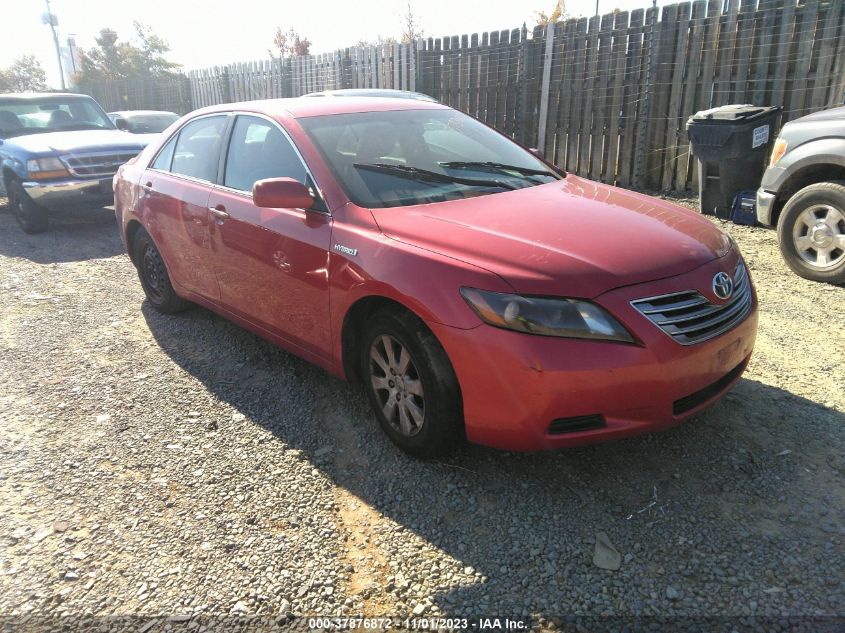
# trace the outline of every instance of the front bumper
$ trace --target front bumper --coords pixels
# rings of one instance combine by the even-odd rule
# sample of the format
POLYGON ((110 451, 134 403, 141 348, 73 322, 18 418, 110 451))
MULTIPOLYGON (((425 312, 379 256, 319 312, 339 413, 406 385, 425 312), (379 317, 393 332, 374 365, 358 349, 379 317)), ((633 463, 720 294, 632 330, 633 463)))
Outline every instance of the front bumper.
POLYGON ((761 188, 757 190, 756 199, 756 213, 758 222, 765 226, 772 226, 773 222, 773 212, 776 199, 776 195, 761 188))
POLYGON ((467 436, 470 441, 506 450, 535 451, 595 443, 668 428, 697 413, 720 398, 738 380, 747 363, 755 341, 757 326, 757 300, 753 295, 751 312, 740 324, 720 336, 695 345, 682 346, 629 305, 632 299, 708 287, 717 271, 734 269, 737 258, 734 254, 682 276, 611 291, 596 299, 641 339, 639 345, 533 336, 482 325, 468 331, 430 323, 452 362, 462 391, 467 436), (550 432, 552 421, 583 416, 604 416, 604 427, 563 433, 550 432))
POLYGON ((58 181, 24 181, 22 184, 28 195, 38 204, 52 211, 58 211, 73 208, 94 208, 113 204, 112 177, 107 178, 87 179, 74 179, 58 181))

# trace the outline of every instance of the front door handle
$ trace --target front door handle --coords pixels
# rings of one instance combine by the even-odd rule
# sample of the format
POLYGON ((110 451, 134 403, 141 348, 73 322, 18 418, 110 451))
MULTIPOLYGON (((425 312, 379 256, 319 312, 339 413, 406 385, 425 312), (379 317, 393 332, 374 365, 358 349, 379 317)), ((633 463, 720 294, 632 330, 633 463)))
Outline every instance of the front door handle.
POLYGON ((214 207, 208 207, 209 211, 218 219, 225 219, 230 218, 229 214, 222 205, 218 205, 214 207))

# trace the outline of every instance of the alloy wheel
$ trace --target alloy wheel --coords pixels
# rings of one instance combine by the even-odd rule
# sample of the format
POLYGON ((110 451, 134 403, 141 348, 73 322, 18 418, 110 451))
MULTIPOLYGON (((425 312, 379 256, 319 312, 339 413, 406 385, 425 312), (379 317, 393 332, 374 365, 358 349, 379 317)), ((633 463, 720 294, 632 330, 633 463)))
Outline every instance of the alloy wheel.
POLYGON ((806 209, 797 217, 792 231, 793 243, 798 254, 807 265, 820 270, 825 270, 837 267, 845 258, 845 212, 833 206, 824 204, 817 204, 806 209))
POLYGON ((384 417, 395 430, 405 436, 411 437, 420 432, 425 421, 425 400, 422 382, 416 367, 408 349, 392 336, 384 334, 375 339, 372 343, 369 357, 370 381, 377 398, 384 417))

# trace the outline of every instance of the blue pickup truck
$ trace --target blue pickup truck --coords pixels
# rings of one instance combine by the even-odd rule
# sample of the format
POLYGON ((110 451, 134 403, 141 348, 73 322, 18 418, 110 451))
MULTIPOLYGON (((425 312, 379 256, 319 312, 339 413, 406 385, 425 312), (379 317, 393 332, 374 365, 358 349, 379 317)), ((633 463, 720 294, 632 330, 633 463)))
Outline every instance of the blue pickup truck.
POLYGON ((113 203, 112 178, 119 166, 137 155, 147 142, 117 129, 95 100, 85 95, 48 93, 0 94, 0 197, 8 197, 8 205, 24 231, 30 234, 47 231, 49 214, 82 207, 95 208, 113 203))

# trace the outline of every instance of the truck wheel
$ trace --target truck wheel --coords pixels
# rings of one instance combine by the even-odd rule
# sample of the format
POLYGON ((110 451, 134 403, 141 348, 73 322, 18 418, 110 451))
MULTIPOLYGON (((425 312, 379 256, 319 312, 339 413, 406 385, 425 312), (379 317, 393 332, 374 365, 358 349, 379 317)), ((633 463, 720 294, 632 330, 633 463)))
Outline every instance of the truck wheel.
POLYGON ((365 329, 359 359, 360 369, 372 407, 383 430, 400 449, 416 457, 429 458, 447 455, 463 442, 462 407, 458 383, 450 362, 440 344, 422 322, 412 314, 398 310, 383 310, 369 319, 365 329))
POLYGON ((24 232, 31 234, 41 233, 46 231, 48 227, 48 213, 46 209, 36 204, 29 196, 21 184, 17 180, 12 180, 8 186, 8 205, 24 232))
POLYGON ((133 241, 133 260, 136 264, 140 281, 147 298, 155 309, 162 313, 171 314, 179 312, 190 306, 190 302, 178 296, 173 288, 163 259, 151 237, 145 229, 138 229, 133 241))
POLYGON ((845 182, 824 182, 811 185, 801 190, 791 197, 785 206, 778 222, 777 232, 781 251, 785 261, 796 274, 807 279, 834 284, 845 284, 845 182))

